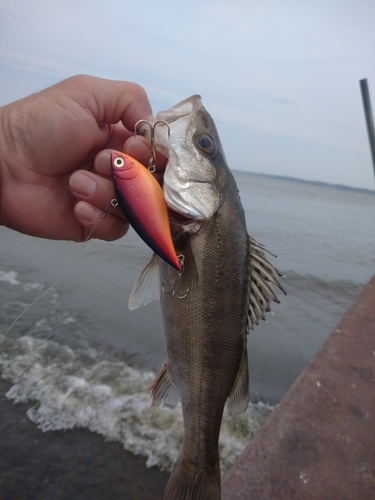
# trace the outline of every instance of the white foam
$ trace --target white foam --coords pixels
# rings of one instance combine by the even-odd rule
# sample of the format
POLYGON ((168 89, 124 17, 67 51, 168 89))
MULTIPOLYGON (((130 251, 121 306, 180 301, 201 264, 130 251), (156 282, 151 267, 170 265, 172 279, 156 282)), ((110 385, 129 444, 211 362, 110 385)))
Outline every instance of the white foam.
MULTIPOLYGON (((74 350, 57 342, 25 336, 11 340, 0 334, 0 367, 3 377, 11 380, 14 384, 8 392, 7 397, 16 403, 30 400, 36 403, 27 412, 28 417, 43 431, 70 429, 74 427, 84 427, 101 434, 107 439, 120 441, 129 452, 146 457, 146 464, 150 467, 155 465, 164 470, 171 471, 178 454, 183 437, 182 411, 179 405, 173 413, 166 409, 151 409, 148 388, 154 379, 155 373, 135 369, 122 362, 115 362, 101 359, 93 349, 74 350)), ((220 442, 220 452, 223 472, 229 468, 255 433, 273 410, 265 405, 252 405, 247 412, 228 421, 224 418, 220 442)))
POLYGON ((40 283, 25 283, 22 288, 26 292, 35 290, 40 292, 44 289, 44 285, 40 283))
POLYGON ((18 275, 17 272, 13 271, 7 271, 9 272, 1 271, 0 269, 0 281, 8 282, 10 284, 14 286, 15 285, 19 285, 20 283, 21 282, 16 279, 18 275))

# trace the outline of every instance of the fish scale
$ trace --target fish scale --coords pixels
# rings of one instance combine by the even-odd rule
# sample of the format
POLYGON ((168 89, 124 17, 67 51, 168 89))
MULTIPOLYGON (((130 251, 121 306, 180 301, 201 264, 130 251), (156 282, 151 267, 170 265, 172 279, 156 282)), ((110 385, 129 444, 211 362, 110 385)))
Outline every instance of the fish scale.
MULTIPOLYGON (((229 195, 213 219, 203 225, 197 235, 191 235, 189 242, 191 252, 187 252, 188 257, 185 262, 187 278, 184 282, 189 279, 189 265, 196 268, 197 286, 183 300, 161 293, 161 305, 165 328, 168 370, 180 396, 183 410, 185 439, 182 447, 181 458, 209 477, 208 470, 217 484, 217 491, 220 491, 220 472, 218 450, 218 441, 224 406, 234 384, 243 351, 246 347, 247 287, 247 234, 244 216, 235 190, 234 197, 229 195)), ((167 281, 167 277, 171 274, 164 264, 160 262, 160 271, 164 283, 173 286, 173 278, 167 281)), ((185 248, 178 248, 178 252, 184 253, 185 248)))

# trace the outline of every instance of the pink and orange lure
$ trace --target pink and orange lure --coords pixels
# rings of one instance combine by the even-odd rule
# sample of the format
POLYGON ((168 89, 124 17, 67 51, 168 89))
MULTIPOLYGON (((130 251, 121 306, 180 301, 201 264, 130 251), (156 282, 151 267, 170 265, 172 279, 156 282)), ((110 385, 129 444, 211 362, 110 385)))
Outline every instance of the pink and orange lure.
POLYGON ((167 208, 162 189, 152 174, 139 162, 128 155, 118 152, 112 152, 111 157, 112 172, 119 203, 125 216, 134 229, 147 245, 160 257, 176 269, 181 270, 181 264, 176 255, 171 234, 167 208))

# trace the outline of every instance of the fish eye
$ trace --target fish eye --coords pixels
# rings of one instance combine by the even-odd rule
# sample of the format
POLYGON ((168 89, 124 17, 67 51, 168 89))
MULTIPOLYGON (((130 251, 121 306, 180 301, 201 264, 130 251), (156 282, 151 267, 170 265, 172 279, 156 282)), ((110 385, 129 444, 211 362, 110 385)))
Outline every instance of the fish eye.
POLYGON ((113 163, 115 167, 120 168, 124 166, 125 162, 124 158, 121 157, 119 156, 115 158, 113 163))
POLYGON ((206 134, 202 134, 197 137, 196 141, 196 145, 205 153, 209 155, 213 155, 215 153, 216 149, 215 141, 208 135, 206 134))

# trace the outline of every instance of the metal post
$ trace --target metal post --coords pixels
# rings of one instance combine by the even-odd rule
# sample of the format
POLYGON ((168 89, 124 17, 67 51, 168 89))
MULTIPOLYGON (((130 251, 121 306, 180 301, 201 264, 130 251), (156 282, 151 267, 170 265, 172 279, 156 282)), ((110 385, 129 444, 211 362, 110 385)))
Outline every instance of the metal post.
POLYGON ((361 79, 360 82, 362 97, 364 109, 368 135, 369 140, 373 166, 374 170, 374 176, 375 174, 375 137, 374 124, 372 114, 370 98, 368 86, 367 79, 361 79))

